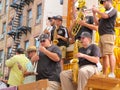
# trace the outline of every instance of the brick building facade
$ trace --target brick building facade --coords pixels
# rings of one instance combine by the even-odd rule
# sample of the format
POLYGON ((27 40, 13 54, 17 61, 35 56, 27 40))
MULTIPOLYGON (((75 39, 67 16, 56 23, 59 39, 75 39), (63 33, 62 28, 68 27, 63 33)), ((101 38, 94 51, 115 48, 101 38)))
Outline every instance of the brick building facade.
MULTIPOLYGON (((21 41, 20 39, 20 44, 17 46, 25 49, 29 46, 34 45, 38 47, 39 45, 39 43, 36 38, 40 35, 47 26, 46 24, 47 20, 47 17, 55 15, 62 15, 63 17, 63 25, 69 28, 72 22, 71 23, 72 16, 74 13, 73 14, 71 9, 75 6, 71 6, 73 2, 73 1, 76 2, 77 0, 33 0, 33 3, 30 3, 30 5, 27 5, 24 7, 22 15, 20 17, 20 26, 27 26, 31 27, 31 32, 26 31, 28 32, 26 34, 22 34, 21 41)), ((22 0, 0 0, 0 66, 2 69, 3 71, 5 61, 8 57, 11 52, 11 48, 14 42, 13 38, 9 35, 8 34, 12 29, 13 20, 16 14, 15 12, 16 12, 14 8, 12 7, 11 6, 12 3, 18 3, 22 0), (2 64, 4 65, 1 65, 2 64)), ((86 5, 91 7, 92 4, 86 0, 87 1, 86 5)), ((98 1, 94 0, 92 1, 96 1, 94 3, 98 1)))
MULTIPOLYGON (((46 0, 34 0, 34 2, 33 3, 30 3, 30 5, 29 6, 27 5, 24 7, 22 15, 20 16, 20 24, 21 26, 28 26, 31 27, 31 32, 29 32, 27 31, 27 33, 26 34, 22 34, 21 40, 20 40, 20 44, 17 46, 26 49, 28 46, 34 45, 38 47, 39 46, 39 43, 36 38, 43 32, 43 30, 45 29, 46 25, 45 23, 47 22, 47 17, 48 17, 48 15, 52 16, 53 15, 55 14, 57 15, 59 14, 63 16, 64 19, 64 22, 66 22, 66 15, 67 15, 67 11, 65 11, 65 10, 67 10, 67 6, 66 5, 67 4, 67 0, 64 1, 64 3, 62 2, 63 0, 57 0, 57 2, 55 2, 55 0, 52 1, 58 5, 60 5, 58 7, 59 10, 63 10, 63 8, 66 8, 66 9, 64 9, 64 11, 61 11, 57 13, 50 12, 48 11, 49 14, 47 14, 45 15, 45 13, 46 11, 45 11, 45 6, 47 2, 47 4, 49 9, 49 4, 52 4, 52 2, 51 3, 46 0), (62 12, 61 14, 60 12, 62 12)), ((4 66, 3 64, 4 64, 5 61, 7 59, 10 53, 10 54, 12 49, 11 48, 14 42, 13 42, 14 41, 13 38, 10 35, 8 35, 8 32, 10 32, 12 30, 12 24, 14 23, 12 22, 14 18, 16 13, 15 13, 16 12, 14 8, 10 6, 12 3, 19 3, 20 0, 0 0, 0 65, 2 70, 3 70, 4 66)), ((57 7, 54 7, 57 8, 57 7)), ((66 23, 63 23, 66 24, 66 23)))

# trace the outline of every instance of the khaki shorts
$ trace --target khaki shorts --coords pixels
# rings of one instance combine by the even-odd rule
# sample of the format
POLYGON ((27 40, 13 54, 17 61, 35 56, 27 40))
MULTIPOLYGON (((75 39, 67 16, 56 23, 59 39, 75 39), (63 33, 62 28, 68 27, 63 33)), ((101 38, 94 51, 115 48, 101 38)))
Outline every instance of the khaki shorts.
MULTIPOLYGON (((60 90, 60 83, 55 81, 48 81, 49 84, 49 87, 47 89, 44 89, 44 90, 60 90)), ((42 89, 43 90, 43 89, 42 89)))
POLYGON ((101 51, 101 55, 104 56, 109 54, 113 54, 114 47, 115 35, 107 34, 100 36, 99 46, 101 51))
POLYGON ((66 46, 61 46, 59 47, 62 53, 62 59, 66 58, 66 49, 67 51, 66 46))

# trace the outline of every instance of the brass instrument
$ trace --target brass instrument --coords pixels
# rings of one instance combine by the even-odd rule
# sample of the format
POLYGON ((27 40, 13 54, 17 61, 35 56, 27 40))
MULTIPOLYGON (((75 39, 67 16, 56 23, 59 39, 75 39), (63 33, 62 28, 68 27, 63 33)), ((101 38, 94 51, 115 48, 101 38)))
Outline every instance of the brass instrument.
POLYGON ((53 40, 53 44, 56 45, 58 44, 57 36, 57 32, 58 28, 57 25, 54 31, 53 40))
POLYGON ((50 26, 47 26, 44 30, 44 34, 50 34, 50 26))
MULTIPOLYGON (((71 61, 72 65, 72 79, 74 84, 77 84, 78 80, 78 73, 79 67, 78 62, 79 62, 78 58, 74 57, 74 54, 75 56, 78 52, 78 50, 79 40, 76 40, 74 45, 73 58, 71 61)), ((79 20, 83 20, 84 18, 83 12, 82 11, 85 7, 85 0, 78 0, 78 8, 79 12, 77 18, 76 17, 76 22, 72 28, 72 35, 75 36, 78 32, 80 30, 81 26, 78 22, 79 20)))
POLYGON ((77 59, 74 55, 75 55, 79 52, 78 51, 79 40, 76 40, 74 44, 74 48, 73 55, 73 59, 70 61, 72 65, 72 77, 73 83, 77 84, 78 80, 78 72, 79 68, 78 61, 79 63, 78 57, 77 59))
POLYGON ((84 18, 83 10, 85 7, 85 0, 78 0, 78 7, 77 8, 79 12, 77 16, 76 21, 73 25, 71 29, 72 31, 72 33, 70 33, 74 36, 77 35, 78 31, 80 30, 81 26, 78 22, 79 20, 83 20, 84 18))

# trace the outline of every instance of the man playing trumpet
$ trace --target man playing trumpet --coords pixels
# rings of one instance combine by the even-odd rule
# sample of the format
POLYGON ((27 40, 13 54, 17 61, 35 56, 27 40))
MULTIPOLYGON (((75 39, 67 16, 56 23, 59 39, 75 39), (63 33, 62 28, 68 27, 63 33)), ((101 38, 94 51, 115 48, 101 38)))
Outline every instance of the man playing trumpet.
POLYGON ((115 22, 117 15, 117 11, 113 8, 112 1, 113 0, 101 0, 100 3, 103 4, 103 5, 106 10, 104 13, 99 11, 97 8, 93 7, 93 10, 92 8, 94 19, 97 26, 98 24, 98 30, 100 38, 99 44, 102 55, 103 63, 103 74, 105 75, 107 74, 108 62, 107 58, 109 59, 110 67, 110 74, 107 76, 115 78, 114 70, 115 68, 115 64, 116 62, 115 57, 113 52, 114 46, 115 34, 114 25, 115 27, 115 22), (96 14, 100 15, 101 17, 98 21, 96 14))

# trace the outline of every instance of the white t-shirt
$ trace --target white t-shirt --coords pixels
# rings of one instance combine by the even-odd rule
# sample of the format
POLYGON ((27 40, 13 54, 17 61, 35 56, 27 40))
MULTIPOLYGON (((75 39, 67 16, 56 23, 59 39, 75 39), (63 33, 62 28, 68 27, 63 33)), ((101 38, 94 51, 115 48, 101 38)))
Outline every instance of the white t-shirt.
POLYGON ((0 81, 0 89, 7 88, 7 86, 4 82, 0 81))

